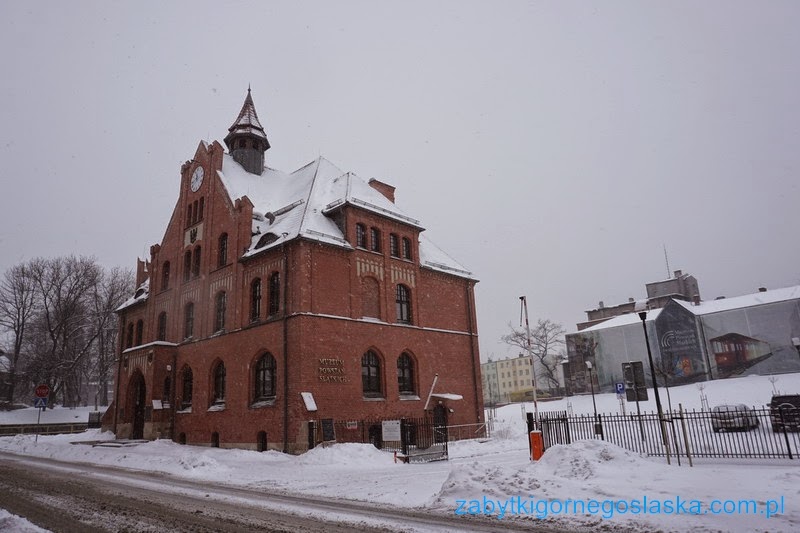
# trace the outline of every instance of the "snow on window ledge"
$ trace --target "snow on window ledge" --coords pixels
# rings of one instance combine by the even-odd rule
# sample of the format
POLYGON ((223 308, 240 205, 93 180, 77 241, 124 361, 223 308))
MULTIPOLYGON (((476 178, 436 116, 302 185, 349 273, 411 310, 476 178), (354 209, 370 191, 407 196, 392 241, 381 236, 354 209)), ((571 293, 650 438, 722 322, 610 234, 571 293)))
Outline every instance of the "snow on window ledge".
POLYGON ((275 404, 275 400, 274 398, 266 400, 262 400, 255 402, 249 406, 253 409, 256 409, 266 407, 274 406, 275 404))
POLYGON ((225 403, 223 402, 219 402, 221 403, 216 403, 212 405, 212 406, 208 408, 207 412, 215 412, 224 411, 225 409, 225 403))

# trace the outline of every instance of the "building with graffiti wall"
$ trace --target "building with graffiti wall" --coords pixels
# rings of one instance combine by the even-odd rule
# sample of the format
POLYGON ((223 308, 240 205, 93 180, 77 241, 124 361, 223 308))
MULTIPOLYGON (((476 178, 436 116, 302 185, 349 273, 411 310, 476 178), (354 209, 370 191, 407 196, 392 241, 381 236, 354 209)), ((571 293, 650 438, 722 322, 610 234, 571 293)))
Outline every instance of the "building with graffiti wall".
MULTIPOLYGON (((645 327, 658 380, 674 385, 753 374, 765 375, 800 371, 800 286, 772 290, 761 289, 754 294, 699 302, 671 300, 661 309, 646 310, 644 323, 638 312, 623 314, 581 331, 566 335, 566 342, 569 362, 564 367, 566 385, 569 393, 582 393, 590 390, 586 362, 591 361, 595 370, 595 383, 601 390, 610 391, 616 382, 622 382, 622 363, 639 360, 649 369, 645 327)), ((649 383, 650 372, 645 372, 649 383)))

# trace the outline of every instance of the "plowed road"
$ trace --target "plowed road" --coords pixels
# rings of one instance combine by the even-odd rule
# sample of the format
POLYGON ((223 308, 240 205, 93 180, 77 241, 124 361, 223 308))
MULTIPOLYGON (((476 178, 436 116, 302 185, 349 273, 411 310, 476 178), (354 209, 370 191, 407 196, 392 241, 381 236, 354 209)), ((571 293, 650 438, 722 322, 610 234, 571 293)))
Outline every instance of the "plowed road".
POLYGON ((0 507, 45 529, 55 532, 212 532, 290 532, 295 533, 340 531, 389 532, 518 531, 527 533, 553 530, 537 529, 535 522, 517 523, 494 520, 481 521, 463 517, 343 500, 275 493, 254 489, 183 480, 164 475, 102 466, 71 463, 0 453, 0 507))

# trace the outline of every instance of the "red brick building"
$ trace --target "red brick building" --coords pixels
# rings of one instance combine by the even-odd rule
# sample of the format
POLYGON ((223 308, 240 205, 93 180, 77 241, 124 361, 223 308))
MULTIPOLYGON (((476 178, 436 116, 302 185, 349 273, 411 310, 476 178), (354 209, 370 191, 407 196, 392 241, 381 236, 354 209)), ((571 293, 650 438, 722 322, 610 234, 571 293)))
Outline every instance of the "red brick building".
POLYGON ((200 143, 192 159, 182 165, 180 196, 161 243, 151 246, 149 261, 138 261, 136 294, 119 308, 122 342, 117 374, 115 402, 104 417, 104 425, 121 438, 167 438, 191 444, 298 452, 309 447, 309 421, 328 419, 352 421, 424 416, 425 409, 451 424, 478 423, 483 415, 473 276, 424 237, 421 223, 405 214, 394 204, 394 186, 341 171, 322 157, 289 174, 265 167, 264 158, 269 145, 249 92, 241 111, 224 140, 228 151, 218 142, 200 143))

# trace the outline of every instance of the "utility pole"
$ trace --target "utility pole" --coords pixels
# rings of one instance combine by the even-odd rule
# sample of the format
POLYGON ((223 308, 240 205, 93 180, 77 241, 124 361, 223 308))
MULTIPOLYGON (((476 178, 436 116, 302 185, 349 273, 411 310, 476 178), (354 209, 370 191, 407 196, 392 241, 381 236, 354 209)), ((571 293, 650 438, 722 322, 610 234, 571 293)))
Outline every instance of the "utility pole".
POLYGON ((537 395, 536 374, 536 368, 533 356, 531 350, 531 338, 528 315, 526 296, 520 296, 519 298, 521 302, 521 322, 524 315, 524 324, 526 328, 526 337, 527 351, 531 361, 534 408, 534 425, 536 429, 539 429, 538 403, 537 395))

